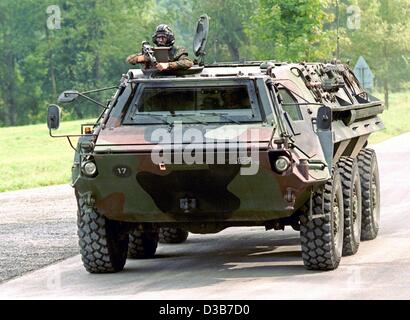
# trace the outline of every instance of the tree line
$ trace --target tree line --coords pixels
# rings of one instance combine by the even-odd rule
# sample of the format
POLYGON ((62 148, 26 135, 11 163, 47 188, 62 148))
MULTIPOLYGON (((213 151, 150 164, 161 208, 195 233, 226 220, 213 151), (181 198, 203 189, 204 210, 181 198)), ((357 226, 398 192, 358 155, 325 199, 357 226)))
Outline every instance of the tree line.
MULTIPOLYGON (((52 6, 47 0, 0 0, 0 126, 10 126, 44 122, 48 104, 55 102, 59 92, 68 89, 85 90, 117 84, 121 76, 129 67, 124 61, 128 55, 139 51, 142 40, 150 40, 156 25, 166 23, 173 28, 178 44, 186 47, 192 57, 192 44, 196 23, 200 15, 206 13, 211 18, 206 59, 206 63, 233 61, 270 59, 280 61, 329 61, 338 56, 343 61, 351 61, 352 68, 360 55, 365 57, 375 74, 378 90, 384 92, 386 102, 391 90, 405 90, 410 88, 410 24, 410 0, 207 0, 142 0, 138 1, 112 0, 56 0, 52 6)), ((65 109, 65 118, 74 119, 95 116, 98 110, 83 101, 65 109)), ((108 99, 110 94, 99 98, 108 99)))

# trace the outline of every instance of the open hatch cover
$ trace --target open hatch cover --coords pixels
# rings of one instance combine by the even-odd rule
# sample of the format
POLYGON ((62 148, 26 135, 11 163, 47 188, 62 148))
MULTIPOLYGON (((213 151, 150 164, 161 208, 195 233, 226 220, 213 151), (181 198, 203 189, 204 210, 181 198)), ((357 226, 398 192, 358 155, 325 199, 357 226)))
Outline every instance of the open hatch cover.
POLYGON ((194 37, 193 46, 193 51, 195 55, 195 56, 200 58, 200 63, 202 64, 204 62, 205 48, 207 40, 209 28, 209 17, 205 14, 199 18, 197 25, 196 32, 196 33, 194 37))

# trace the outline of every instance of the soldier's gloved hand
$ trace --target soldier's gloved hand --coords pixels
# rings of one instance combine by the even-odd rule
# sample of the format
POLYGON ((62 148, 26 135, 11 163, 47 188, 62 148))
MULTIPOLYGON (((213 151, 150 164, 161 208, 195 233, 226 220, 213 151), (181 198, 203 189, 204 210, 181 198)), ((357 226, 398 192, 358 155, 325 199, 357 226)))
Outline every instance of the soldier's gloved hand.
POLYGON ((145 57, 144 55, 140 55, 136 54, 134 55, 130 55, 126 60, 126 62, 134 65, 139 63, 143 63, 147 61, 145 61, 145 57))
POLYGON ((168 70, 169 68, 169 63, 157 63, 156 68, 160 71, 168 70))

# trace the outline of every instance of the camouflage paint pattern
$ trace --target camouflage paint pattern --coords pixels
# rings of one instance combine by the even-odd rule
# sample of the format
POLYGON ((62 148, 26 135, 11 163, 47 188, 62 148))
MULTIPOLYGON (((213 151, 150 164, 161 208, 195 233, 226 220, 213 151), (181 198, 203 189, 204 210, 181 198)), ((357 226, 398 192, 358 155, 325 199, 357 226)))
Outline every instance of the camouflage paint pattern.
MULTIPOLYGON (((148 78, 139 70, 130 70, 121 93, 110 105, 94 128, 93 150, 84 150, 81 144, 91 138, 80 138, 72 172, 73 182, 77 197, 83 197, 92 202, 100 213, 113 220, 147 223, 204 223, 225 222, 230 225, 241 221, 246 224, 261 223, 292 216, 309 199, 311 192, 325 183, 330 177, 331 164, 324 154, 331 152, 333 164, 342 156, 355 156, 366 143, 369 135, 384 127, 377 115, 383 111, 383 105, 380 101, 365 93, 349 68, 341 64, 290 64, 269 62, 262 64, 207 66, 201 73, 181 76, 148 78), (217 84, 227 80, 234 81, 248 81, 254 86, 262 119, 258 122, 236 124, 220 119, 219 123, 182 123, 182 131, 193 127, 208 135, 223 141, 236 140, 248 152, 253 148, 258 154, 258 172, 254 175, 240 175, 240 169, 249 164, 166 164, 164 168, 152 162, 151 153, 158 143, 151 140, 152 133, 155 129, 168 128, 166 124, 151 124, 123 125, 128 107, 139 85, 156 82, 176 87, 182 82, 189 82, 194 87, 201 87, 206 81, 217 84), (331 143, 324 143, 316 126, 318 110, 322 104, 332 109, 331 143), (280 90, 287 90, 296 102, 302 119, 291 119, 284 114, 285 104, 280 90), (281 154, 291 159, 291 166, 283 173, 275 172, 274 162, 281 154), (81 169, 82 163, 90 160, 94 161, 99 174, 92 178, 85 176, 81 169), (180 199, 196 199, 197 205, 188 211, 181 208, 180 199), (225 128, 236 128, 238 136, 224 136, 225 128), (258 137, 250 133, 256 131, 258 137)), ((223 153, 228 155, 234 150, 218 149, 216 145, 204 142, 200 148, 214 154, 223 153)), ((165 145, 166 149, 175 155, 188 141, 181 141, 180 145, 165 145)))

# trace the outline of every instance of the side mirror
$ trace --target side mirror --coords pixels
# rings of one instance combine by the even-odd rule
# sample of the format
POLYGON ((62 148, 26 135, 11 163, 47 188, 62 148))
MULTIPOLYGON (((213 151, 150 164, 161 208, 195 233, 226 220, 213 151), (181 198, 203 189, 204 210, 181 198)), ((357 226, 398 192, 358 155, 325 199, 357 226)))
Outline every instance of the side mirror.
POLYGON ((77 91, 63 91, 65 92, 61 93, 58 99, 58 102, 63 103, 68 103, 73 101, 78 98, 79 94, 79 92, 77 91))
POLYGON ((51 129, 55 130, 59 128, 61 111, 60 107, 56 105, 51 105, 48 107, 48 111, 47 124, 49 129, 51 130, 51 129))
POLYGON ((320 130, 324 131, 329 130, 331 129, 332 117, 332 110, 330 107, 326 106, 322 106, 318 109, 317 118, 317 128, 320 130))

